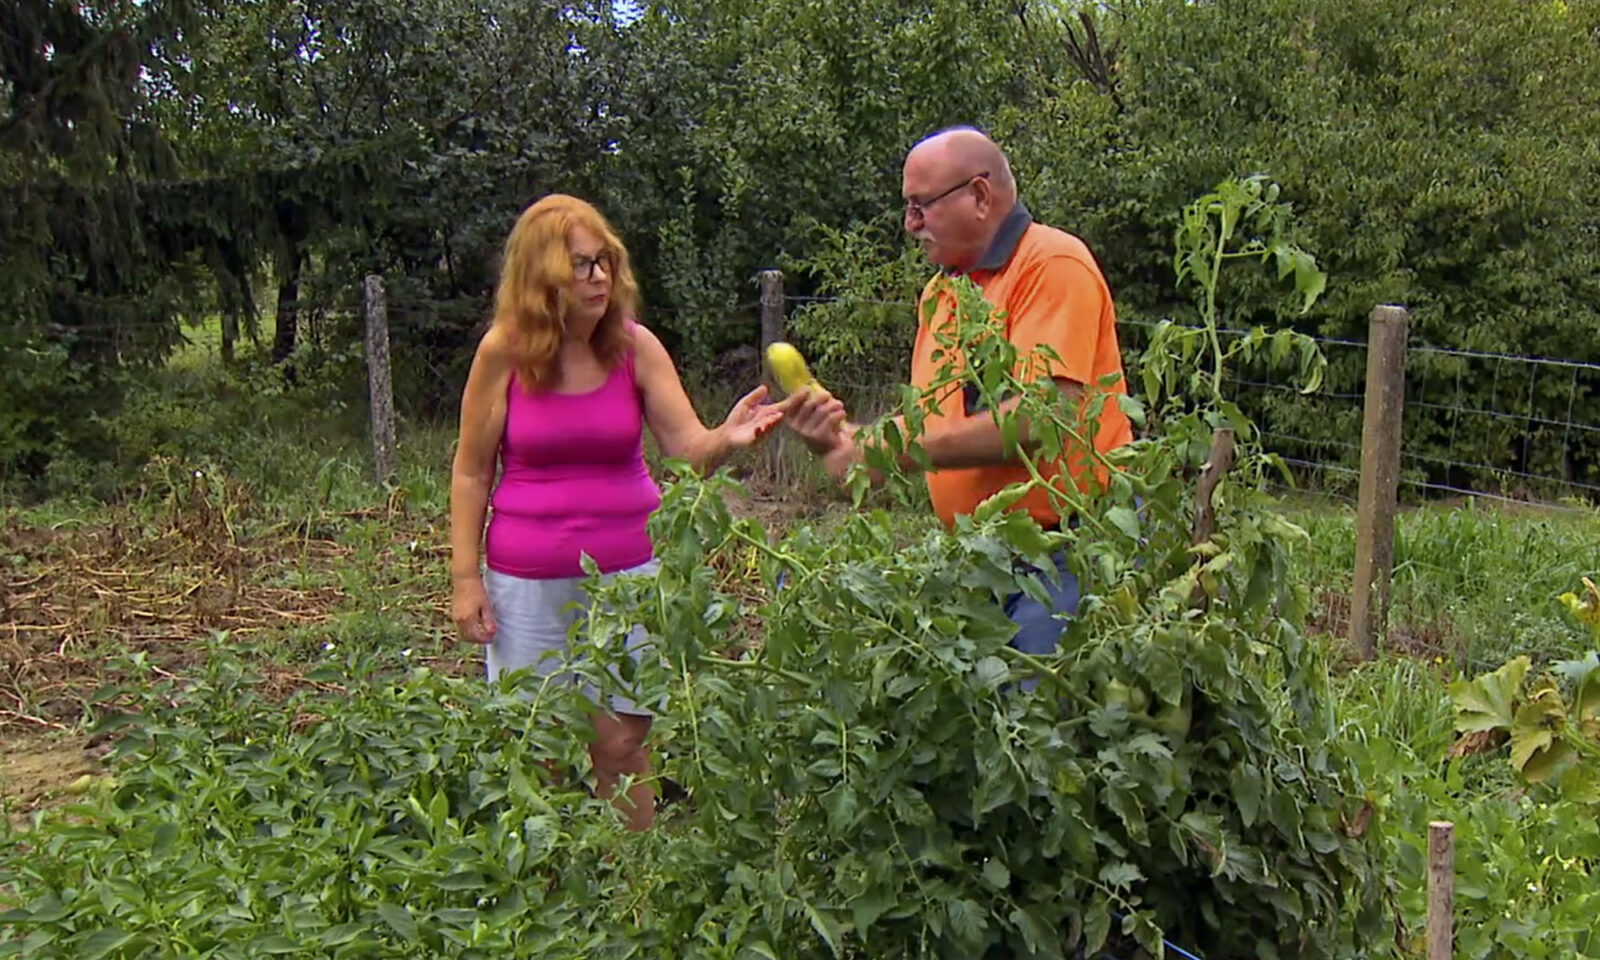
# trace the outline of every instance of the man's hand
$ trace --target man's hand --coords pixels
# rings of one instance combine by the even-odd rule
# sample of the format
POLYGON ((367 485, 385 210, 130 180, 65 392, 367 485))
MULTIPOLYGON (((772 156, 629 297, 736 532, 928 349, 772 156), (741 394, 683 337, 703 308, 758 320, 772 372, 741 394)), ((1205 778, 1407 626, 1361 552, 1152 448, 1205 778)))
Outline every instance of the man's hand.
POLYGON ((825 457, 839 445, 855 446, 840 428, 846 421, 844 404, 824 389, 817 387, 807 387, 791 398, 794 404, 783 418, 784 423, 802 438, 813 454, 825 457))

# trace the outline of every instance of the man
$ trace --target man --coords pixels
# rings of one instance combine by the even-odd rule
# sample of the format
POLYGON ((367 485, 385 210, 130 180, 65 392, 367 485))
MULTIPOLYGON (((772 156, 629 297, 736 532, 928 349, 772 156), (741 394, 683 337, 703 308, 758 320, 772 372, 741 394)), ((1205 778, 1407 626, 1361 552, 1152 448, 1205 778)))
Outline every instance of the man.
MULTIPOLYGON (((1016 183, 1002 150, 980 131, 962 126, 937 133, 915 144, 903 163, 904 226, 944 275, 968 277, 1004 317, 999 319, 1024 368, 1018 379, 1048 374, 1066 400, 1076 400, 1114 374, 1113 393, 1125 393, 1112 297, 1094 258, 1081 239, 1035 221, 1018 197, 1016 183), (1051 347, 1058 360, 1033 354, 1039 347, 1051 347)), ((1031 477, 1027 468, 1008 453, 993 414, 980 408, 972 391, 949 390, 939 399, 937 412, 928 416, 920 442, 932 466, 925 478, 934 510, 947 528, 999 489, 1031 477)), ((862 456, 856 425, 847 422, 842 404, 824 391, 816 391, 793 406, 786 420, 840 481, 862 456)), ((1055 614, 1072 615, 1078 606, 1078 584, 1060 557, 1056 574, 1045 578, 1051 600, 1048 608, 1020 591, 1005 600, 1006 612, 1019 627, 1012 646, 1034 655, 1054 651, 1065 625, 1055 614)), ((954 296, 933 278, 920 297, 911 375, 912 386, 925 392, 940 376, 937 335, 953 323, 954 296), (924 310, 930 298, 936 299, 931 320, 924 310)), ((1092 430, 1094 446, 1103 453, 1132 440, 1131 425, 1114 397, 1106 397, 1092 430)), ((1072 521, 1057 514, 1046 490, 1034 489, 1011 509, 1025 509, 1047 529, 1072 521)), ((1093 468, 1085 451, 1068 451, 1065 470, 1082 484, 1084 472, 1093 468)), ((1044 477, 1060 475, 1062 464, 1038 464, 1044 477)), ((1021 445, 1030 446, 1025 423, 1021 445)), ((1000 406, 1013 410, 1016 398, 1000 406)))

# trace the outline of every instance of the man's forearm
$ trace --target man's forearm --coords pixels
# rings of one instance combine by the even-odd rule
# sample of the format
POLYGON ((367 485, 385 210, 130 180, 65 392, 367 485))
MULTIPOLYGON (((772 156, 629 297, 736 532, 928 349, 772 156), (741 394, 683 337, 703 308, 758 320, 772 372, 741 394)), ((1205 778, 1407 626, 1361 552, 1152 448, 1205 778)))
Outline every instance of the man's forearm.
POLYGON ((989 417, 968 419, 948 428, 929 433, 923 437, 921 443, 933 468, 956 469, 1002 465, 1015 459, 1006 449, 999 426, 989 417))
MULTIPOLYGON (((1017 456, 1006 447, 997 417, 986 414, 967 418, 923 434, 918 441, 933 469, 960 469, 1003 465, 1017 462, 1017 456)), ((1034 449, 1027 418, 1017 413, 1021 400, 1015 398, 1000 405, 1001 417, 1017 416, 1018 441, 1024 454, 1034 449)), ((1070 404, 1082 399, 1083 387, 1075 382, 1057 378, 1063 399, 1070 404)), ((846 423, 841 431, 845 437, 856 437, 857 445, 865 445, 864 428, 853 423, 846 423)), ((898 458, 899 469, 908 472, 920 469, 918 462, 908 453, 901 453, 898 458)), ((902 438, 906 437, 904 417, 895 417, 893 421, 902 438)), ((879 470, 872 470, 874 484, 882 483, 879 470)))
MULTIPOLYGON (((997 417, 985 414, 961 420, 946 428, 929 432, 922 439, 921 443, 933 468, 956 469, 1002 465, 1017 462, 1016 452, 1007 449, 997 417)), ((1000 417, 1017 417, 1017 441, 1024 453, 1030 453, 1035 447, 1027 417, 1017 413, 1021 400, 1015 398, 1000 404, 1000 417)), ((1072 405, 1083 397, 1083 385, 1057 377, 1056 382, 1064 402, 1072 405)))
MULTIPOLYGON (((1006 451, 1000 429, 994 419, 987 415, 959 421, 952 425, 934 430, 922 435, 917 442, 925 452, 932 468, 939 469, 954 469, 1000 465, 1016 459, 1006 451)), ((919 463, 908 453, 903 453, 898 457, 900 469, 907 471, 919 469, 919 463)), ((1027 444, 1025 421, 1021 426, 1020 438, 1026 450, 1027 444)), ((896 417, 902 438, 905 434, 903 421, 896 417)), ((1005 410, 1008 414, 1015 406, 1014 402, 1005 410)))

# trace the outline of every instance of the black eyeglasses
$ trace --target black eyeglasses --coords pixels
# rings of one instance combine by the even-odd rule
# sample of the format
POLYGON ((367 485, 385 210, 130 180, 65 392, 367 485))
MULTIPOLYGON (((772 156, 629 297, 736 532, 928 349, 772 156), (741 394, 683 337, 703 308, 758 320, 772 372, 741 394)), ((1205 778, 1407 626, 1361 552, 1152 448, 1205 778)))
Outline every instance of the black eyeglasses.
POLYGON ((919 218, 923 216, 928 208, 945 198, 968 186, 976 180, 989 177, 990 173, 985 171, 970 176, 931 198, 924 200, 909 198, 905 201, 905 208, 908 214, 912 214, 919 218))
POLYGON ((613 255, 609 251, 600 253, 597 257, 577 256, 572 257, 573 275, 575 280, 593 280, 596 266, 603 266, 607 276, 614 274, 615 262, 613 255))

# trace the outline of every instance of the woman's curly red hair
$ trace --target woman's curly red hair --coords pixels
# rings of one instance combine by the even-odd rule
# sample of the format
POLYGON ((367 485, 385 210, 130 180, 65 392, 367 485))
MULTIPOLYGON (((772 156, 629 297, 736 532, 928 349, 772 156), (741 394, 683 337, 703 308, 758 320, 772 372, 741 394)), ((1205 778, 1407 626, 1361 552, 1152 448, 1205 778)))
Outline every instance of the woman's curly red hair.
POLYGON ((638 291, 627 250, 605 217, 590 203, 569 195, 553 194, 543 197, 523 211, 505 243, 495 301, 493 323, 507 329, 517 372, 527 389, 552 389, 559 379, 558 358, 575 281, 567 239, 574 228, 583 227, 602 239, 610 259, 612 285, 607 310, 597 326, 591 342, 598 356, 608 367, 619 361, 630 344, 624 322, 638 313, 638 291))

